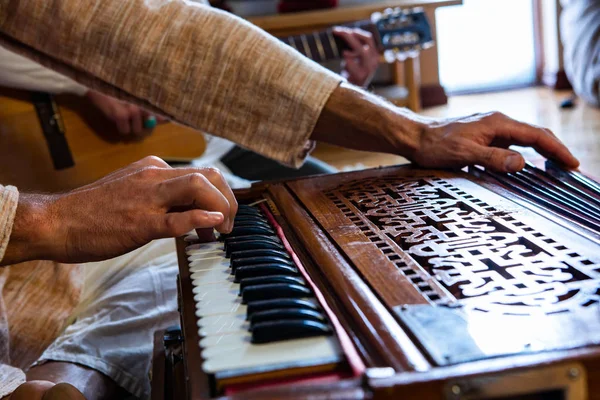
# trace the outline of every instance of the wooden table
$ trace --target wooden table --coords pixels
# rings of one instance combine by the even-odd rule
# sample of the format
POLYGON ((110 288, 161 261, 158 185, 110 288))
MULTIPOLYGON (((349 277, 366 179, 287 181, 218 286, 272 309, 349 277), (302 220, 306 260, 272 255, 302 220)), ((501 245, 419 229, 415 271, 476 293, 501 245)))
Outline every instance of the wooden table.
MULTIPOLYGON (((403 8, 422 7, 432 10, 438 7, 462 4, 462 0, 381 0, 359 5, 340 6, 332 9, 255 17, 248 18, 249 21, 275 36, 284 37, 314 31, 322 30, 331 26, 359 20, 369 19, 374 12, 381 11, 387 8, 399 7, 403 8)), ((378 93, 393 101, 400 106, 405 106, 415 111, 420 111, 421 107, 420 89, 421 85, 420 74, 420 62, 418 56, 401 62, 397 60, 392 67, 392 86, 378 93)), ((431 23, 433 31, 435 38, 435 23, 431 23)), ((428 14, 432 18, 433 12, 428 14)))

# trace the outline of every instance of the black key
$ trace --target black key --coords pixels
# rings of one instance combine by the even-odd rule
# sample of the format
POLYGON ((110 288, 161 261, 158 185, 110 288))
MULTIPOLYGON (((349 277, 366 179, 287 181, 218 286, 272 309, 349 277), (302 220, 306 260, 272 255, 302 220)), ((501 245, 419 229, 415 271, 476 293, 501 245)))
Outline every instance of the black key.
POLYGON ((271 225, 264 221, 244 221, 238 222, 237 219, 234 223, 234 229, 240 228, 243 227, 261 227, 263 228, 272 230, 272 229, 271 225))
POLYGON ((226 249, 228 245, 233 242, 238 242, 252 240, 264 240, 271 241, 277 243, 281 243, 280 239, 277 236, 273 235, 256 235, 251 237, 229 238, 225 238, 224 243, 226 249))
POLYGON ((293 266, 276 264, 262 264, 250 266, 240 267, 236 269, 234 282, 240 282, 242 279, 256 277, 274 275, 299 275, 297 268, 293 266))
POLYGON ((313 302, 301 299, 276 299, 272 300, 266 300, 250 302, 247 305, 247 319, 251 319, 251 318, 255 313, 269 310, 287 308, 292 308, 296 309, 299 308, 311 310, 315 311, 319 311, 319 307, 315 304, 313 302))
POLYGON ((260 249, 269 249, 283 251, 285 250, 282 244, 271 241, 263 240, 248 240, 246 241, 233 242, 227 246, 226 251, 226 256, 230 256, 234 252, 251 250, 260 249))
POLYGON ((304 285, 305 283, 304 279, 300 276, 278 275, 270 275, 272 276, 267 276, 251 278, 242 279, 240 282, 240 295, 245 288, 249 286, 268 284, 277 283, 284 283, 291 284, 304 285))
POLYGON ((220 240, 223 240, 227 238, 237 238, 246 236, 259 235, 276 235, 272 228, 269 227, 251 226, 234 227, 233 230, 228 234, 220 234, 220 240))
POLYGON ((263 214, 261 210, 255 207, 250 206, 246 205, 238 205, 238 210, 236 215, 258 215, 263 216, 263 214))
POLYGON ((255 324, 252 329, 252 343, 268 343, 277 341, 327 335, 331 334, 331 330, 328 325, 316 321, 299 319, 300 320, 289 320, 265 322, 255 324))
POLYGON ((242 303, 245 304, 251 301, 267 300, 281 298, 301 298, 310 297, 312 294, 309 288, 303 285, 284 283, 271 283, 269 284, 264 284, 245 287, 242 293, 242 303))
POLYGON ((233 273, 239 267, 261 264, 274 264, 272 263, 294 266, 294 264, 289 258, 287 259, 279 257, 269 256, 256 256, 258 257, 241 258, 231 259, 230 265, 233 273))
POLYGON ((230 258, 233 260, 237 259, 254 257, 263 256, 270 256, 277 257, 290 260, 291 258, 288 253, 283 251, 270 249, 255 249, 251 250, 241 251, 234 252, 230 254, 230 258))
POLYGON ((325 324, 327 321, 324 315, 319 312, 312 310, 300 308, 285 308, 281 309, 275 309, 253 313, 250 319, 250 331, 255 324, 264 322, 284 320, 290 320, 288 319, 296 320, 300 319, 305 320, 311 320, 325 324))
POLYGON ((269 223, 266 217, 257 215, 236 215, 235 219, 234 217, 234 222, 237 223, 239 222, 254 221, 269 223))

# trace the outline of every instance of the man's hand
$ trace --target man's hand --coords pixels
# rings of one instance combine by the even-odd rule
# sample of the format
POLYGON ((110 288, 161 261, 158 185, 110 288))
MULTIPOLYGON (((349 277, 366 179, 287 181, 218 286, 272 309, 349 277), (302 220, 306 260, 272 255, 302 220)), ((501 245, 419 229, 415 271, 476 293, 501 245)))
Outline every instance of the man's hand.
POLYGON ((63 194, 51 195, 33 195, 21 194, 9 244, 2 263, 9 264, 34 259, 47 259, 63 262, 84 262, 102 260, 121 255, 142 246, 154 239, 179 236, 196 228, 215 228, 221 232, 231 232, 234 217, 237 211, 237 203, 231 190, 218 170, 210 168, 171 168, 163 161, 155 157, 148 157, 113 173, 92 184, 63 194))
POLYGON ((438 121, 433 120, 426 123, 416 150, 409 158, 419 165, 426 167, 463 167, 467 165, 477 164, 498 172, 513 172, 520 171, 525 165, 525 160, 519 152, 507 149, 511 145, 530 146, 546 158, 557 160, 567 168, 572 169, 579 167, 579 162, 553 133, 547 129, 516 121, 499 112, 492 112, 464 117, 438 121))
POLYGON ((516 121, 500 113, 479 114, 462 118, 439 120, 421 117, 405 109, 400 109, 377 97, 343 83, 333 93, 320 116, 311 138, 337 145, 367 151, 391 153, 401 155, 424 167, 455 168, 475 164, 501 172, 513 172, 523 169, 525 162, 523 157, 517 152, 506 149, 511 145, 520 145, 532 147, 545 157, 555 160, 567 168, 573 169, 578 167, 579 162, 550 130, 516 121))
POLYGON ((151 131, 151 127, 146 127, 146 121, 154 119, 155 122, 163 122, 165 119, 161 117, 156 117, 136 106, 108 96, 96 91, 90 90, 86 95, 89 100, 110 120, 114 122, 118 132, 124 135, 132 135, 139 138, 148 135, 151 131))
POLYGON ((344 27, 335 27, 333 30, 334 34, 347 42, 351 49, 343 51, 343 69, 341 74, 351 83, 361 87, 365 87, 369 85, 378 67, 380 57, 372 33, 359 29, 352 29, 344 27))

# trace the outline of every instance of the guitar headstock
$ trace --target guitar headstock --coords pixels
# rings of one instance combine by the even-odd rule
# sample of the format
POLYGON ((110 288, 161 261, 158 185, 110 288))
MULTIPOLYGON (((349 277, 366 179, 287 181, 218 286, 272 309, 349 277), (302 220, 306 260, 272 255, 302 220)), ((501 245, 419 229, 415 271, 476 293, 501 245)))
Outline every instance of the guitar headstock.
POLYGON ((433 39, 430 25, 426 15, 422 8, 404 9, 396 8, 392 9, 390 8, 382 12, 374 13, 371 17, 371 21, 379 38, 379 43, 381 44, 384 56, 388 62, 398 59, 403 59, 413 56, 422 49, 433 46, 433 39))

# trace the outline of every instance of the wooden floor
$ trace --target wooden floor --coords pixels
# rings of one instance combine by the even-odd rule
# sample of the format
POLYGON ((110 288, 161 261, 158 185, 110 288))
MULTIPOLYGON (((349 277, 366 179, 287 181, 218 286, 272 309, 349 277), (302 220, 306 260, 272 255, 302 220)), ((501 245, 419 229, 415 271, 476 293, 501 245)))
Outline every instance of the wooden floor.
MULTIPOLYGON (((422 114, 434 117, 452 117, 490 111, 500 111, 518 120, 550 128, 571 150, 581 160, 581 169, 596 176, 600 175, 600 110, 590 107, 579 101, 574 109, 559 109, 560 102, 569 96, 570 92, 558 92, 543 88, 530 88, 512 91, 451 97, 448 105, 425 110, 422 114)), ((338 149, 332 146, 320 145, 312 154, 342 170, 358 169, 368 167, 406 163, 406 159, 394 155, 364 153, 355 151, 338 149)), ((540 158, 537 154, 529 149, 523 149, 524 153, 528 159, 540 158)))

